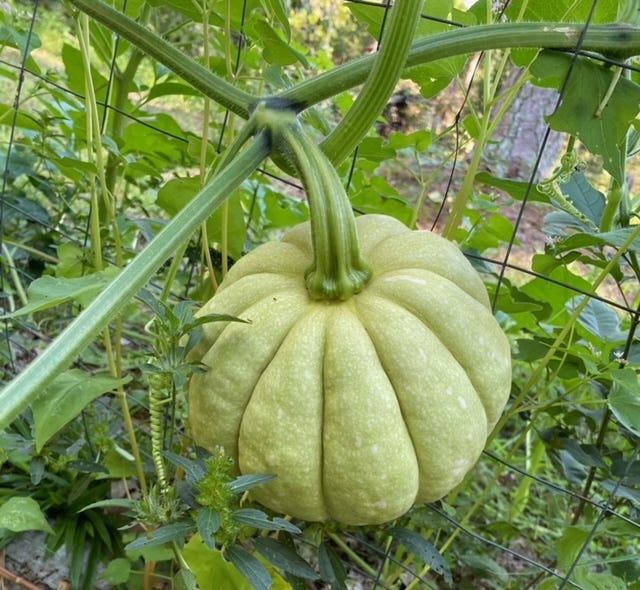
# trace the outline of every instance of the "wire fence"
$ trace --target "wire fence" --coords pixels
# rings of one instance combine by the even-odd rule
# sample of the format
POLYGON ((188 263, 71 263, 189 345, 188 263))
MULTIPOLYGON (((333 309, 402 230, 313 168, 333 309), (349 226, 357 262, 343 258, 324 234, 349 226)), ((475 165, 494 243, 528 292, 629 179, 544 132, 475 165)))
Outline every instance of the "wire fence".
MULTIPOLYGON (((620 566, 637 575, 640 570, 640 470, 638 436, 600 406, 592 410, 580 404, 593 398, 583 392, 600 391, 604 405, 608 381, 595 374, 591 360, 583 359, 583 374, 559 381, 564 365, 577 356, 576 338, 561 343, 555 363, 548 366, 485 452, 472 478, 478 478, 452 498, 420 509, 417 525, 450 562, 457 588, 615 588, 613 578, 637 588, 620 566), (536 400, 536 388, 552 391, 536 400)), ((5 314, 27 303, 27 286, 62 259, 60 245, 73 249, 74 261, 88 266, 87 251, 91 239, 86 202, 86 173, 72 154, 87 149, 69 125, 80 127, 85 96, 66 72, 73 57, 58 45, 52 55, 45 46, 40 54, 33 53, 38 38, 50 38, 42 28, 55 21, 63 37, 69 42, 70 15, 51 16, 60 9, 38 1, 1 6, 6 24, 13 32, 0 56, 0 74, 3 173, 0 206, 0 293, 5 314), (46 161, 57 151, 57 164, 46 161), (46 113, 42 97, 52 106, 46 113), (63 153, 70 154, 67 170, 63 153)), ((537 279, 574 296, 585 296, 617 312, 626 331, 614 352, 617 365, 637 371, 639 358, 636 331, 640 318, 637 277, 622 278, 633 266, 625 257, 614 271, 624 289, 597 292, 589 287, 589 279, 564 281, 557 275, 519 263, 518 245, 528 241, 522 221, 531 209, 540 206, 530 198, 538 185, 537 173, 552 128, 547 126, 515 212, 511 237, 493 252, 469 251, 468 256, 493 276, 491 291, 495 311, 508 328, 510 312, 503 305, 517 287, 537 279)), ((0 355, 4 382, 17 375, 68 321, 74 310, 35 321, 29 316, 2 320, 0 355)), ((453 126, 445 138, 453 152, 443 156, 451 165, 439 178, 444 193, 437 206, 422 212, 424 226, 438 227, 469 163, 464 151, 466 132, 463 125, 481 70, 477 60, 452 112, 453 126)), ((113 106, 112 97, 122 47, 114 42, 111 69, 106 72, 105 100, 96 100, 106 119, 114 113, 184 147, 193 143, 193 134, 158 122, 157 113, 185 107, 174 102, 145 112, 144 100, 133 110, 113 106)), ((157 193, 158 185, 146 182, 143 170, 126 182, 137 183, 136 202, 129 202, 130 214, 145 240, 154 233, 147 224, 145 192, 157 193)), ((396 557, 367 531, 346 533, 347 541, 378 563, 393 563, 396 557)), ((432 576, 400 558, 395 565, 406 570, 399 587, 436 587, 432 576)), ((272 170, 262 170, 261 189, 270 182, 291 192, 300 189, 291 179, 272 170)), ((581 37, 572 53, 568 74, 558 92, 556 107, 562 105, 576 62, 584 56, 581 37)), ((233 126, 231 114, 224 111, 215 126, 217 152, 222 149, 233 126)), ((524 354, 516 364, 516 398, 533 371, 524 354)), ((365 587, 385 588, 384 576, 374 579, 360 568, 365 587)), ((230 75, 238 77, 247 46, 241 44, 230 75)), ((541 326, 538 336, 549 351, 553 334, 541 326)), ((530 324, 512 335, 519 342, 537 328, 530 324)), ((613 61, 628 74, 639 71, 635 64, 613 61)), ((594 1, 584 27, 589 29, 598 3, 594 1)), ((243 36, 247 11, 242 11, 240 32, 243 36)), ((610 58, 589 54, 589 59, 607 62, 610 58)), ((601 249, 600 268, 610 260, 601 249)), ((351 163, 352 175, 359 162, 357 152, 351 163)), ((385 3, 361 2, 385 10, 385 3)), ((523 297, 510 307, 527 304, 523 297)), ((462 26, 460 22, 443 20, 452 26, 462 26)), ((140 82, 140 94, 149 90, 140 82)), ((149 71, 145 75, 152 78, 159 72, 149 71)), ((430 116, 427 105, 420 115, 430 116)), ((594 341, 583 346, 593 351, 594 341)))

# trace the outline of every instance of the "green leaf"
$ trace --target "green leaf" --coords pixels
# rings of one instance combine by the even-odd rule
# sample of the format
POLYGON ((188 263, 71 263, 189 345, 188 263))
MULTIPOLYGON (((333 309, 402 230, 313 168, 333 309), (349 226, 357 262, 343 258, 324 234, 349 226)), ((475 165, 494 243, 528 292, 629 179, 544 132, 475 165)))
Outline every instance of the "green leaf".
POLYGON ((212 550, 216 548, 215 533, 219 530, 221 523, 221 516, 219 511, 209 507, 205 507, 197 511, 197 523, 198 531, 207 546, 212 550))
POLYGON ((270 474, 248 474, 239 476, 232 482, 228 484, 229 487, 234 493, 239 494, 243 493, 255 487, 272 481, 277 476, 270 474))
POLYGON ((604 572, 594 572, 592 567, 579 567, 574 573, 572 579, 574 583, 578 584, 581 589, 586 590, 629 590, 629 585, 624 580, 610 573, 604 572))
POLYGON ((24 56, 29 56, 32 51, 42 46, 39 36, 33 31, 28 31, 15 28, 11 26, 0 26, 0 45, 12 47, 18 49, 24 56))
POLYGON ((341 559, 326 543, 322 543, 319 548, 318 556, 320 573, 322 580, 330 583, 335 590, 346 590, 346 584, 347 572, 341 559))
MULTIPOLYGON (((603 302, 597 299, 589 298, 585 308, 583 309, 578 318, 578 322, 592 334, 602 340, 609 342, 618 342, 626 340, 627 334, 620 329, 620 319, 616 313, 607 305, 603 302)), ((584 301, 584 295, 580 295, 569 300, 566 305, 569 313, 573 313, 584 301)))
POLYGON ((395 528, 390 530, 390 533, 393 538, 426 564, 430 566, 435 572, 442 576, 446 584, 451 587, 453 583, 452 573, 447 562, 434 546, 417 532, 403 528, 395 528))
POLYGON ((253 590, 251 585, 232 563, 225 560, 220 550, 209 550, 199 534, 194 534, 184 548, 183 557, 196 577, 200 590, 253 590))
POLYGON ((188 520, 183 522, 178 522, 163 526, 148 534, 140 537, 128 544, 125 548, 126 551, 132 551, 148 547, 163 545, 170 542, 177 541, 181 542, 184 538, 195 530, 194 524, 188 520))
POLYGON ((174 95, 183 96, 201 96, 200 92, 196 90, 190 85, 177 82, 163 82, 154 85, 149 91, 147 98, 148 101, 158 98, 174 95))
POLYGON ((233 514, 233 518, 237 523, 255 528, 266 530, 272 530, 276 531, 280 530, 289 532, 295 534, 299 534, 302 532, 299 528, 283 518, 275 517, 270 521, 265 513, 256 509, 247 508, 236 510, 233 514))
POLYGON ((624 166, 626 141, 628 129, 640 110, 640 87, 623 77, 617 81, 614 91, 600 112, 601 104, 614 80, 614 73, 610 68, 582 58, 575 60, 570 56, 558 53, 543 52, 532 65, 530 70, 539 85, 560 88, 563 84, 568 72, 572 68, 562 103, 554 113, 546 118, 549 124, 555 130, 575 135, 591 152, 602 156, 604 168, 622 185, 624 181, 624 166))
POLYGON ((4 528, 14 532, 22 532, 32 530, 39 530, 51 534, 54 532, 47 520, 38 503, 33 498, 27 497, 11 497, 0 506, 0 529, 4 528))
POLYGON ((272 27, 264 20, 257 20, 253 25, 252 30, 253 34, 259 37, 263 47, 263 57, 268 63, 283 66, 287 66, 299 62, 305 67, 309 67, 309 63, 304 55, 289 45, 286 41, 281 38, 276 29, 272 27))
POLYGON ((30 284, 27 292, 29 303, 16 311, 0 318, 17 317, 26 315, 53 307, 72 300, 83 306, 88 305, 118 274, 120 270, 115 267, 110 267, 102 271, 77 278, 56 278, 48 275, 38 278, 30 284))
MULTIPOLYGON (((220 243, 223 238, 223 223, 227 228, 229 254, 237 261, 242 255, 246 239, 246 226, 243 209, 239 195, 235 195, 226 200, 226 206, 217 210, 206 222, 208 240, 210 244, 220 243), (227 210, 227 218, 224 217, 227 210)), ((202 189, 199 177, 184 177, 171 179, 158 191, 157 204, 173 217, 202 189)))
POLYGON ((619 370, 612 371, 613 385, 608 398, 608 403, 609 407, 620 424, 640 437, 640 384, 636 373, 632 367, 627 367, 619 370))
POLYGON ((15 120, 15 127, 26 129, 31 131, 42 132, 43 130, 43 125, 41 121, 32 114, 26 113, 23 111, 18 111, 17 116, 16 116, 14 107, 6 104, 0 104, 0 124, 13 126, 15 120))
POLYGON ((124 584, 128 581, 131 574, 131 563, 129 559, 125 558, 116 558, 109 563, 101 575, 102 579, 114 585, 119 585, 124 584))
MULTIPOLYGON (((556 251, 563 251, 586 248, 596 245, 602 246, 607 245, 616 248, 620 248, 624 245, 635 230, 633 227, 623 228, 607 232, 597 233, 592 233, 587 228, 581 227, 584 231, 570 236, 555 244, 556 251)), ((629 250, 640 252, 640 237, 632 240, 629 250)))
POLYGON ((571 526, 565 529, 561 537, 556 543, 558 566, 561 571, 566 571, 571 567, 589 536, 589 530, 587 527, 571 526))
POLYGON ((57 377, 53 382, 32 404, 35 426, 35 441, 37 453, 41 450, 48 440, 69 422, 78 416, 83 409, 92 401, 99 396, 111 391, 118 386, 129 381, 129 379, 119 379, 109 376, 92 376, 83 371, 76 369, 71 369, 57 377))
POLYGON ((255 590, 270 590, 273 580, 269 572, 260 562, 260 561, 239 546, 233 546, 226 549, 225 555, 229 560, 244 576, 248 580, 255 590))
POLYGON ((257 550, 264 557, 273 565, 283 571, 304 579, 314 580, 319 578, 318 573, 309 566, 310 565, 292 549, 275 539, 267 537, 261 537, 256 539, 254 543, 257 550))
POLYGON ((605 209, 606 203, 604 195, 592 186, 582 171, 576 171, 571 174, 569 180, 565 183, 560 183, 560 187, 564 195, 567 196, 576 209, 592 222, 597 227, 599 226, 605 209))
POLYGON ((275 21, 281 26, 285 33, 287 41, 290 41, 291 35, 288 13, 284 0, 261 0, 267 14, 272 15, 275 21))
POLYGON ((134 509, 138 503, 136 500, 123 498, 113 498, 115 499, 110 499, 94 502, 82 508, 79 512, 81 512, 95 508, 112 507, 122 508, 129 509, 134 509))
POLYGON ((547 195, 538 189, 537 185, 533 184, 530 189, 528 182, 505 179, 497 177, 485 172, 481 172, 475 176, 477 181, 501 190, 507 192, 514 200, 522 201, 528 193, 528 200, 532 201, 548 203, 549 199, 547 195))
POLYGON ((163 451, 163 456, 167 458, 171 464, 182 469, 185 473, 186 481, 193 484, 196 484, 206 476, 207 470, 205 462, 201 460, 196 460, 190 459, 169 451, 163 451))
MULTIPOLYGON (((586 22, 590 15, 593 2, 587 1, 565 0, 555 0, 551 2, 547 0, 510 0, 506 12, 510 19, 516 20, 520 14, 523 20, 530 21, 577 22, 586 22), (525 12, 521 15, 523 3, 525 7, 525 12)), ((616 22, 618 2, 598 2, 593 17, 593 22, 616 22)))

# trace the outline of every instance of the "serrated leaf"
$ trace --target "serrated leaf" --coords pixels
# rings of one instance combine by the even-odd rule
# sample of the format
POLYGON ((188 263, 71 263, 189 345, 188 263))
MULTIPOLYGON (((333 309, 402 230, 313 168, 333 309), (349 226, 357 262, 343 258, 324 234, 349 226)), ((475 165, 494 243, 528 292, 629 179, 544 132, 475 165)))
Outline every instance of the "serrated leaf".
POLYGON ((271 530, 276 531, 280 530, 289 532, 294 534, 298 534, 302 531, 296 526, 284 519, 277 517, 270 521, 268 517, 263 511, 255 509, 248 508, 236 510, 233 514, 233 519, 238 523, 247 526, 264 530, 271 530))
POLYGON ((129 381, 129 379, 119 379, 109 376, 92 376, 78 369, 71 369, 55 378, 53 382, 32 404, 35 426, 35 441, 37 453, 41 450, 48 440, 69 422, 78 416, 89 403, 98 397, 129 381))
POLYGON ((293 550, 275 539, 267 537, 261 537, 256 539, 254 543, 257 550, 264 557, 273 565, 283 571, 294 575, 301 578, 312 580, 318 579, 318 573, 310 567, 308 563, 293 550))
POLYGON ((253 587, 256 590, 270 590, 273 580, 267 569, 252 555, 243 549, 237 546, 227 547, 225 555, 228 559, 242 574, 253 587))
POLYGON ((441 575, 448 586, 452 586, 453 582, 452 574, 449 566, 447 562, 434 546, 417 532, 403 528, 395 528, 390 531, 391 536, 398 542, 426 564, 430 566, 435 572, 441 575))
POLYGON ((0 506, 0 529, 7 529, 14 532, 22 532, 32 530, 39 530, 51 534, 54 532, 48 522, 37 501, 29 497, 11 497, 0 506))
POLYGON ((343 563, 339 556, 326 544, 322 543, 319 548, 318 556, 320 573, 322 580, 330 583, 335 590, 346 590, 346 583, 347 573, 343 563))
POLYGON ((178 522, 172 524, 160 527, 154 531, 146 535, 141 536, 130 543, 125 547, 125 551, 132 551, 148 547, 163 545, 170 542, 177 541, 181 541, 196 529, 192 522, 178 522))
POLYGON ((565 183, 560 183, 560 187, 564 195, 567 196, 576 209, 592 222, 597 227, 599 226, 606 206, 606 200, 603 194, 592 186, 582 171, 576 171, 571 174, 569 180, 565 183))
POLYGON ((74 301, 84 306, 91 302, 117 275, 120 271, 115 267, 110 267, 102 271, 77 278, 58 278, 47 275, 40 277, 31 283, 27 291, 28 301, 26 305, 12 313, 1 317, 3 318, 24 316, 38 311, 42 311, 70 301, 74 301))
POLYGON ((198 531, 207 546, 212 550, 216 548, 215 533, 219 530, 221 523, 221 515, 218 511, 209 507, 201 508, 197 513, 197 523, 198 531))
POLYGON ((608 400, 609 407, 620 424, 640 437, 640 385, 636 372, 630 367, 612 371, 613 385, 608 400))

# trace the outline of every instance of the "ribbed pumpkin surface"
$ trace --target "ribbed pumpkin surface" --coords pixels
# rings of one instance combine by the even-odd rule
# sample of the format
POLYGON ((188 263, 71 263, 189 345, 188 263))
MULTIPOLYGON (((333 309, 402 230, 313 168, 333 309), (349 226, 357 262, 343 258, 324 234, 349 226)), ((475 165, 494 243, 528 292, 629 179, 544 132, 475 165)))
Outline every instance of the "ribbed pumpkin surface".
POLYGON ((491 313, 483 282, 455 245, 431 232, 412 231, 392 218, 370 214, 356 219, 362 255, 373 268, 373 277, 364 290, 346 301, 314 301, 307 294, 303 277, 313 258, 309 224, 302 224, 289 231, 282 240, 260 246, 233 266, 216 294, 200 312, 238 315, 252 323, 209 323, 194 355, 212 369, 192 378, 189 396, 191 430, 197 444, 211 450, 220 445, 235 459, 242 473, 276 473, 277 479, 252 493, 255 500, 274 510, 310 521, 332 519, 352 526, 390 521, 407 511, 414 503, 436 501, 458 484, 477 460, 509 396, 511 377, 509 343, 491 313))

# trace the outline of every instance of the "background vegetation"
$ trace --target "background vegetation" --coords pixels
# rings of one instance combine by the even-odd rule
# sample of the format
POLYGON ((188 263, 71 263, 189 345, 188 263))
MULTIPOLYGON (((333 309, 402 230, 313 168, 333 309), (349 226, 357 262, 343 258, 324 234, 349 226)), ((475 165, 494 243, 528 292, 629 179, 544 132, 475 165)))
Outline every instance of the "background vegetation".
MULTIPOLYGON (((636 184, 640 99, 636 60, 615 50, 583 53, 578 39, 572 52, 495 49, 422 63, 407 70, 392 99, 356 151, 339 168, 356 212, 385 212, 412 226, 438 231, 459 244, 485 278, 498 319, 513 342, 514 376, 512 399, 479 464, 458 489, 434 505, 420 506, 390 526, 358 529, 288 521, 239 502, 241 493, 260 480, 234 481, 224 458, 198 455, 189 438, 183 387, 191 371, 183 336, 198 332, 192 311, 212 294, 228 267, 244 253, 309 216, 299 184, 270 161, 239 186, 201 228, 182 245, 97 339, 0 433, 0 546, 8 547, 27 531, 44 531, 50 552, 66 547, 71 587, 206 588, 273 588, 640 588, 640 482, 639 291, 640 207, 636 184), (156 492, 164 480, 176 492, 169 499, 156 492)), ((164 65, 66 3, 9 1, 0 4, 0 125, 2 168, 0 280, 2 295, 1 372, 5 384, 24 373, 33 361, 208 183, 223 152, 240 133, 242 117, 211 100, 164 65)), ((387 9, 384 2, 118 0, 112 4, 239 89, 260 96, 277 94, 375 50, 387 9)), ((636 24, 637 4, 613 1, 526 0, 492 3, 426 2, 418 29, 419 38, 478 24, 524 21, 578 22, 586 29, 616 21, 636 24)), ((358 92, 353 88, 312 106, 301 116, 320 140, 345 116, 358 92)), ((0 570, 5 579, 15 578, 7 562, 0 570)))

